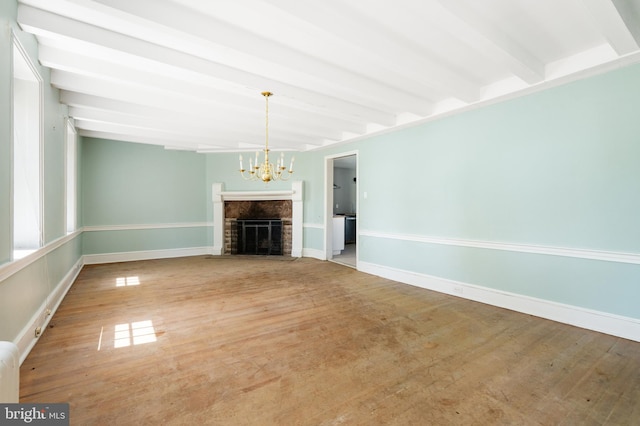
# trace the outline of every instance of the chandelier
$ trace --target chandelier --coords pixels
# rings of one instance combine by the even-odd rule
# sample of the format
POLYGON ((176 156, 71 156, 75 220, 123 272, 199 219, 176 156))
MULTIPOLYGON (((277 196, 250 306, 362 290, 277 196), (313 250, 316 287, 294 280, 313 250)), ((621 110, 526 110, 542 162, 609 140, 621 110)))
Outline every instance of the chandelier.
POLYGON ((269 129, 268 106, 268 99, 273 93, 266 91, 261 94, 265 97, 266 105, 266 139, 264 151, 264 162, 260 164, 259 151, 256 150, 255 163, 251 157, 247 176, 246 171, 243 166, 243 159, 242 155, 239 156, 240 164, 240 174, 245 180, 256 181, 262 181, 266 183, 279 180, 284 181, 288 180, 293 173, 294 156, 291 159, 288 172, 285 165, 284 153, 281 153, 275 166, 269 162, 269 129))

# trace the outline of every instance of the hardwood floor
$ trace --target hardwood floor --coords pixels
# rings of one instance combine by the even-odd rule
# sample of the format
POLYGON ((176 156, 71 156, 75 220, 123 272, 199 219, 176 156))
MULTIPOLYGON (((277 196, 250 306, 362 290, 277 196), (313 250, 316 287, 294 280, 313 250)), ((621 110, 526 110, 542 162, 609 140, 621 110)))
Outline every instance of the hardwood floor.
POLYGON ((21 369, 21 402, 69 402, 72 425, 208 424, 223 425, 427 425, 460 424, 577 425, 627 425, 640 423, 640 343, 605 335, 382 279, 337 264, 309 259, 204 256, 186 258, 86 266, 21 369))

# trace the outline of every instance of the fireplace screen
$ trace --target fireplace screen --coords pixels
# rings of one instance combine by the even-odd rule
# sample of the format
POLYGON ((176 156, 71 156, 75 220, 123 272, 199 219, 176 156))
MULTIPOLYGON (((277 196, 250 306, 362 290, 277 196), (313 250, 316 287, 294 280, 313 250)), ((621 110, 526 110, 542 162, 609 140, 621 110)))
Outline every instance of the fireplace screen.
POLYGON ((267 255, 283 255, 282 232, 283 228, 281 219, 252 219, 248 220, 242 219, 237 219, 237 254, 267 255))

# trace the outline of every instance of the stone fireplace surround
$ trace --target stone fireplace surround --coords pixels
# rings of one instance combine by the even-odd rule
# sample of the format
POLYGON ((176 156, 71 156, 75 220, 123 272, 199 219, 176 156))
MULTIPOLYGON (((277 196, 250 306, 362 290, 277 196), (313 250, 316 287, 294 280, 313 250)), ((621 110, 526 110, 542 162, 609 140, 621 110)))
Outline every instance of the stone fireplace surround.
MULTIPOLYGON (((227 247, 225 251, 225 226, 229 226, 229 221, 225 220, 225 215, 240 211, 245 211, 252 208, 244 202, 234 205, 229 201, 242 201, 246 202, 257 201, 267 201, 290 200, 290 219, 286 221, 291 223, 290 228, 290 256, 295 257, 302 257, 303 211, 303 181, 293 181, 291 190, 267 191, 224 191, 224 183, 216 183, 212 184, 213 206, 213 216, 214 240, 213 255, 219 255, 230 253, 227 237, 227 247), (226 203, 228 207, 224 208, 226 203)), ((282 207, 280 214, 288 215, 289 203, 285 203, 286 207, 282 207)), ((289 255, 287 246, 287 252, 283 255, 289 255)))

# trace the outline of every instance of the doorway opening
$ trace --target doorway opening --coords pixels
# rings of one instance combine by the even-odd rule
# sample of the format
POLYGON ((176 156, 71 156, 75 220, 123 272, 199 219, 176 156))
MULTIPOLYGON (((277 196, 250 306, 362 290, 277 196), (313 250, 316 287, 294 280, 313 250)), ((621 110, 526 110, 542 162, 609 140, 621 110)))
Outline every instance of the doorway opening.
POLYGON ((349 152, 326 158, 326 193, 325 250, 327 259, 350 267, 357 268, 357 249, 358 191, 358 183, 357 152, 349 152))

